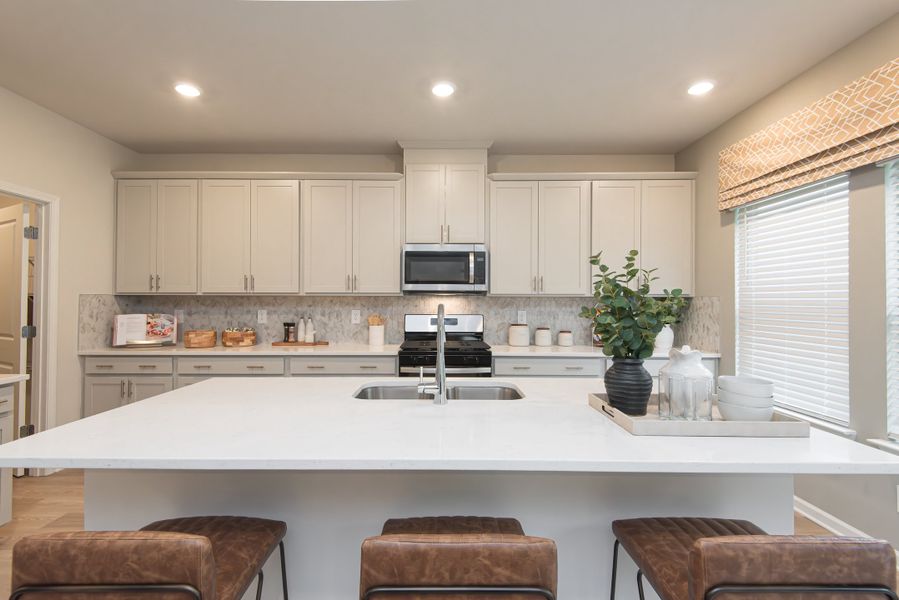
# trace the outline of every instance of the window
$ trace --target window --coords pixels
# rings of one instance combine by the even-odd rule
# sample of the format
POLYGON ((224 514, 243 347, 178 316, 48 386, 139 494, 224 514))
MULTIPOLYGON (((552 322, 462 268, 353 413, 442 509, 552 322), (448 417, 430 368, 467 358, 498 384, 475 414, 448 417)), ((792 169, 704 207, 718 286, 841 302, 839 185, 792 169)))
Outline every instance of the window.
POLYGON ((886 195, 886 254, 887 362, 888 431, 891 438, 899 440, 899 159, 886 165, 885 181, 886 195))
POLYGON ((736 214, 736 369, 738 374, 763 377, 775 382, 775 402, 779 406, 841 425, 849 424, 849 232, 848 173, 740 207, 736 214))

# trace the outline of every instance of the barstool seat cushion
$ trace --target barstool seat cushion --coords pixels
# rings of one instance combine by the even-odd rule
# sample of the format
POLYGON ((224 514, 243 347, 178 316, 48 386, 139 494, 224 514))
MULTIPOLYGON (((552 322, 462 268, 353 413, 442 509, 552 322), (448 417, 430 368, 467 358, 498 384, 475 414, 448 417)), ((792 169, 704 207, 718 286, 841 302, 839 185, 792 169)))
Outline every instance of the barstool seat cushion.
POLYGON ((611 526, 615 536, 659 595, 664 600, 687 600, 689 596, 689 560, 690 552, 696 540, 721 536, 750 535, 765 535, 764 531, 750 521, 713 518, 639 518, 614 521, 611 526))
POLYGON ((437 517, 417 517, 386 520, 382 530, 382 535, 409 533, 430 534, 453 534, 490 533, 520 535, 525 534, 519 521, 513 518, 504 518, 465 516, 439 516, 437 517))
POLYGON ((239 600, 253 582, 268 558, 286 534, 286 523, 274 520, 246 517, 222 516, 204 516, 177 518, 157 521, 143 527, 141 531, 157 531, 182 533, 203 536, 210 540, 216 568, 216 600, 239 600))

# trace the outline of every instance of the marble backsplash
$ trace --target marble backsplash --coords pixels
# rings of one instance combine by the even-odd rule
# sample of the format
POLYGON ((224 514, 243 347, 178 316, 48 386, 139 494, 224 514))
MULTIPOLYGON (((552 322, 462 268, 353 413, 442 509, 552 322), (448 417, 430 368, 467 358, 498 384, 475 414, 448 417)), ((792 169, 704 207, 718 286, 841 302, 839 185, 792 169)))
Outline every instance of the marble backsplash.
MULTIPOLYGON (((264 296, 117 296, 106 294, 82 294, 79 300, 79 349, 86 350, 108 347, 110 341, 112 321, 114 314, 183 311, 183 319, 179 325, 179 330, 213 328, 219 331, 227 327, 255 327, 263 342, 279 341, 283 335, 283 322, 309 316, 314 320, 318 338, 338 343, 367 343, 366 317, 374 312, 386 317, 386 341, 390 344, 401 343, 403 336, 403 316, 408 313, 435 313, 438 303, 443 302, 448 313, 465 313, 484 314, 486 322, 485 339, 492 345, 506 344, 508 324, 516 322, 518 310, 527 310, 527 320, 531 327, 546 326, 556 335, 559 330, 572 330, 577 345, 591 344, 591 331, 587 321, 578 317, 579 310, 590 299, 557 297, 417 296, 372 297, 264 296), (362 310, 362 324, 351 324, 352 309, 362 310), (257 312, 261 309, 267 310, 267 324, 257 324, 257 312)), ((718 298, 695 298, 686 312, 683 324, 676 327, 676 342, 711 352, 718 351, 718 298), (714 323, 706 323, 713 317, 714 323)))

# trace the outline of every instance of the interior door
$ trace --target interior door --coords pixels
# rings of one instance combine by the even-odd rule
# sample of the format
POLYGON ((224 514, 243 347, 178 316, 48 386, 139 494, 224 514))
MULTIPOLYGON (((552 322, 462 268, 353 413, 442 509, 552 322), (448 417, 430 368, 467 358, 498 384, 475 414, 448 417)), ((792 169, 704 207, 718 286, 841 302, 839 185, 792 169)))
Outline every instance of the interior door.
POLYGON ((164 293, 194 293, 198 290, 197 279, 197 262, 198 248, 197 231, 198 209, 198 188, 196 180, 160 180, 157 184, 156 253, 156 272, 160 277, 157 291, 164 293))
POLYGON ((200 255, 201 291, 209 293, 249 293, 250 257, 250 182, 238 180, 202 180, 200 210, 200 255))
MULTIPOLYGON (((640 237, 641 181, 593 181, 591 204, 591 255, 602 252, 602 262, 619 271, 624 264, 624 257, 633 249, 640 250, 640 237)), ((598 274, 598 268, 593 267, 593 275, 598 274)))
POLYGON ((155 291, 156 261, 156 232, 157 182, 153 180, 120 180, 117 185, 116 200, 116 293, 151 293, 155 291))
POLYGON ((538 293, 538 187, 536 182, 495 182, 491 184, 490 204, 491 208, 490 281, 490 294, 529 295, 538 293))
POLYGON ((406 164, 406 200, 406 243, 445 243, 445 225, 444 195, 445 191, 445 169, 443 165, 435 164, 406 164))
POLYGON ((589 182, 548 181, 539 183, 539 258, 540 263, 538 285, 540 293, 550 295, 576 295, 583 296, 588 294, 589 264, 589 182))
POLYGON ((445 198, 446 242, 451 243, 485 243, 485 169, 483 164, 451 164, 446 166, 446 191, 445 198))
MULTIPOLYGON (((28 253, 23 231, 27 223, 27 215, 24 211, 23 203, 0 209, 0 374, 16 374, 25 372, 26 342, 22 337, 21 331, 27 320, 27 304, 25 300, 25 292, 27 284, 27 269, 23 268, 23 262, 28 253)), ((18 391, 21 386, 16 386, 16 399, 18 399, 18 391)))
POLYGON ((251 291, 258 293, 298 293, 300 289, 300 201, 298 180, 275 181, 262 180, 251 182, 251 291))
POLYGON ((401 252, 402 235, 401 228, 401 198, 399 182, 375 181, 355 181, 353 186, 353 289, 355 293, 378 294, 396 294, 400 292, 401 252))
POLYGON ((306 293, 350 293, 352 289, 351 273, 352 269, 352 181, 327 180, 323 181, 304 181, 302 207, 303 239, 303 288, 306 293))

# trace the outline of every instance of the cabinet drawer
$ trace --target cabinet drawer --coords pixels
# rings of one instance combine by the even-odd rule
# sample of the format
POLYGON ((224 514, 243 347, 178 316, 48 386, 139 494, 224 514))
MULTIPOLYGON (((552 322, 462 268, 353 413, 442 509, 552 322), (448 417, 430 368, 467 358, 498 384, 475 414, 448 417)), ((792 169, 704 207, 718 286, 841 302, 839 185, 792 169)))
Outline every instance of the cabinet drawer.
POLYGON ((177 374, 185 375, 284 375, 284 359, 279 357, 237 358, 177 358, 177 374))
POLYGON ((598 377, 604 373, 605 362, 604 358, 533 358, 529 357, 515 358, 509 358, 495 357, 494 362, 494 376, 558 376, 581 377, 598 377))
POLYGON ((103 357, 87 356, 85 360, 85 374, 171 374, 173 368, 172 358, 168 357, 103 357))
POLYGON ((294 357, 290 359, 290 373, 296 376, 315 375, 396 375, 396 358, 391 356, 365 357, 361 356, 343 357, 338 356, 320 357, 294 357))

